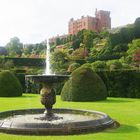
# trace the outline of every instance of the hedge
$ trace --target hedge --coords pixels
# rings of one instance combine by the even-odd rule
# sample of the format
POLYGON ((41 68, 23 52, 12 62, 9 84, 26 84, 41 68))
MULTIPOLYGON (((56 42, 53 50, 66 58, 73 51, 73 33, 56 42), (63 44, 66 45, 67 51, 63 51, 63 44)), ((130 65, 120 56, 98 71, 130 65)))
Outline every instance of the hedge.
POLYGON ((41 87, 41 85, 37 83, 30 83, 32 82, 26 79, 25 80, 25 75, 27 74, 21 73, 15 73, 15 74, 19 81, 22 87, 24 93, 39 93, 39 91, 41 87))
POLYGON ((108 96, 113 97, 121 97, 136 98, 140 98, 140 71, 132 70, 118 70, 114 71, 99 71, 97 72, 98 74, 103 80, 107 88, 108 92, 108 96))
POLYGON ((13 58, 7 57, 3 59, 8 60, 12 60, 15 66, 34 66, 38 67, 36 66, 41 67, 39 66, 44 67, 45 67, 46 63, 45 61, 47 61, 43 58, 13 58))
MULTIPOLYGON (((110 97, 121 97, 136 98, 140 98, 140 71, 132 70, 116 70, 114 71, 96 71, 97 74, 101 77, 105 84, 107 88, 109 98, 110 97)), ((25 75, 23 74, 16 74, 16 75, 21 83, 23 88, 24 93, 25 92, 32 93, 38 93, 39 89, 37 88, 40 86, 30 83, 29 82, 28 88, 26 91, 25 82, 25 75)), ((61 85, 56 85, 57 93, 58 94, 60 94, 60 92, 63 87, 62 83, 61 85)))
POLYGON ((22 87, 24 94, 26 91, 26 87, 25 78, 25 74, 21 73, 15 73, 15 75, 18 79, 22 87))

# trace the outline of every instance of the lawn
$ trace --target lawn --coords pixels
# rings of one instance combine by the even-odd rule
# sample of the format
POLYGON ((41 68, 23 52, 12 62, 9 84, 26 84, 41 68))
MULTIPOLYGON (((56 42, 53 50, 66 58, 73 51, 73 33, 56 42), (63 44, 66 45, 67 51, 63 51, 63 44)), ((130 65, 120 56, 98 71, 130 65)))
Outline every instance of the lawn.
MULTIPOLYGON (((121 124, 121 127, 111 130, 107 130, 103 132, 93 133, 80 135, 62 136, 29 136, 13 135, 0 133, 0 140, 51 140, 100 140, 131 140, 129 139, 136 140, 140 140, 140 99, 114 98, 109 98, 105 101, 93 102, 65 102, 61 101, 59 95, 57 98, 57 102, 54 107, 57 108, 73 108, 77 109, 96 110, 101 111, 106 113, 121 124)), ((39 99, 39 95, 29 94, 25 94, 21 97, 11 98, 0 98, 0 111, 11 110, 29 108, 33 108, 44 107, 40 104, 39 99)))

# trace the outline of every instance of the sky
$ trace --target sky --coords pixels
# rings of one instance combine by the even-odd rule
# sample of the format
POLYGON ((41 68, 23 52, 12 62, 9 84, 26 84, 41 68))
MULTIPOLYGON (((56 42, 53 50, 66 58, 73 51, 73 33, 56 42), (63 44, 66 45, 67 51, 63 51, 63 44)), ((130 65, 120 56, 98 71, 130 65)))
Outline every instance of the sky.
POLYGON ((17 36, 23 44, 30 43, 39 43, 45 40, 54 36, 59 35, 67 34, 68 32, 68 21, 72 18, 76 19, 81 17, 82 15, 87 16, 87 15, 95 17, 95 9, 102 10, 106 10, 111 12, 111 21, 112 27, 116 27, 125 25, 130 23, 130 24, 134 22, 137 17, 140 17, 140 1, 138 0, 0 0, 0 46, 4 46, 5 45, 9 42, 10 38, 17 36))

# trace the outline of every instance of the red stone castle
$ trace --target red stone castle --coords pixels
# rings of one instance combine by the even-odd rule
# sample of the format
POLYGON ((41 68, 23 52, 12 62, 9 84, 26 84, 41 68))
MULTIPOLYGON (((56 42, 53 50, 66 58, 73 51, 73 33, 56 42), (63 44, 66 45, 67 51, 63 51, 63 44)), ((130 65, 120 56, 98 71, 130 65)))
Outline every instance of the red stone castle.
MULTIPOLYGON (((70 20, 68 24, 68 34, 70 35, 74 35, 78 33, 80 31, 84 29, 90 30, 94 31, 99 32, 103 29, 105 28, 107 29, 111 29, 111 22, 110 13, 109 11, 99 10, 98 12, 97 8, 95 12, 95 17, 87 16, 86 17, 82 16, 80 19, 74 20, 73 18, 71 19, 70 20)), ((49 41, 51 43, 55 43, 55 42, 58 37, 62 39, 62 38, 66 38, 67 36, 68 35, 59 36, 58 34, 58 36, 50 38, 49 41)))
POLYGON ((111 22, 110 13, 109 11, 105 11, 101 10, 97 11, 97 8, 95 12, 95 17, 88 16, 84 17, 83 15, 80 19, 75 20, 72 18, 69 22, 69 29, 68 33, 73 35, 78 33, 80 30, 85 29, 91 30, 94 31, 99 32, 104 28, 110 29, 111 27, 111 22))

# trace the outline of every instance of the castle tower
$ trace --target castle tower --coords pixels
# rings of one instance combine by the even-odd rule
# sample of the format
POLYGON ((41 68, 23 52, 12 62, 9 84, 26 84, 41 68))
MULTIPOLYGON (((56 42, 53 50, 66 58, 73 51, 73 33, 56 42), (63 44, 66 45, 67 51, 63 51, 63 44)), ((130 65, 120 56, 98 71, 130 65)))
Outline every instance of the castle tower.
POLYGON ((111 29, 111 23, 110 12, 108 11, 99 10, 99 12, 96 8, 95 15, 98 21, 97 28, 97 29, 99 32, 104 28, 111 29))

